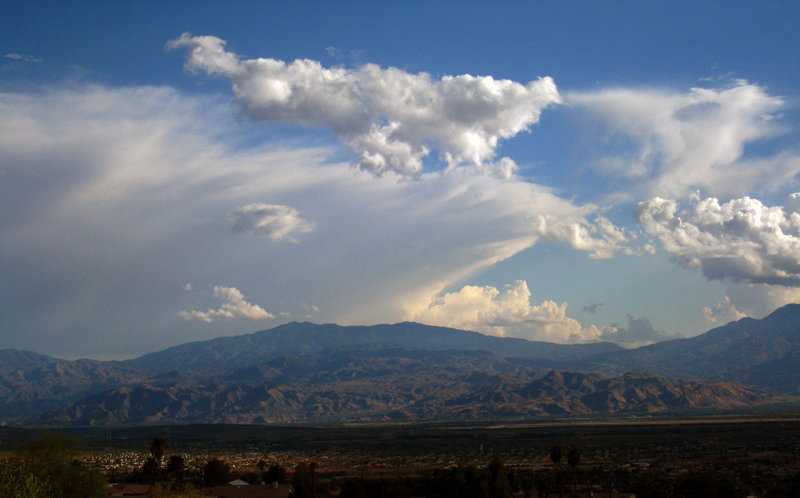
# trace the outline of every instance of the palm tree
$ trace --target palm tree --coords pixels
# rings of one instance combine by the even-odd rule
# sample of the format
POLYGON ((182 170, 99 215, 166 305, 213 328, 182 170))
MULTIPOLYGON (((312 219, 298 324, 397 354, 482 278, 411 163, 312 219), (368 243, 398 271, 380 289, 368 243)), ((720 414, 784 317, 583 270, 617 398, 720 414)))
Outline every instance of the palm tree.
POLYGON ((559 445, 555 445, 550 448, 550 458, 556 467, 559 465, 562 459, 563 455, 563 448, 559 445))
POLYGON ((512 494, 508 477, 508 472, 501 457, 498 455, 494 455, 487 469, 489 472, 489 487, 492 498, 511 498, 512 494))
POLYGON ((176 489, 180 489, 181 485, 182 475, 185 469, 185 461, 182 456, 178 455, 172 455, 168 460, 167 464, 166 469, 168 473, 174 473, 175 477, 175 483, 176 489))
POLYGON ((156 461, 153 457, 148 457, 143 465, 142 471, 143 475, 147 477, 150 485, 153 486, 156 480, 156 475, 158 471, 158 465, 156 461))
POLYGON ((572 470, 573 484, 573 493, 576 493, 576 470, 580 462, 581 458, 580 451, 574 448, 569 451, 567 458, 567 462, 569 466, 572 470))
POLYGON ((231 469, 231 465, 220 458, 216 457, 207 462, 203 469, 204 479, 207 486, 215 486, 223 484, 230 479, 231 469))
POLYGON ((149 447, 149 450, 153 457, 156 463, 156 470, 160 475, 161 468, 161 464, 163 456, 169 448, 169 446, 165 438, 161 437, 155 437, 152 441, 149 447))
POLYGON ((315 462, 311 462, 309 466, 309 468, 311 476, 311 496, 312 498, 316 498, 316 469, 317 465, 315 462))
POLYGON ((564 492, 563 474, 561 467, 561 463, 563 456, 563 448, 559 445, 554 445, 550 450, 550 458, 554 465, 556 479, 560 497, 563 498, 564 492))

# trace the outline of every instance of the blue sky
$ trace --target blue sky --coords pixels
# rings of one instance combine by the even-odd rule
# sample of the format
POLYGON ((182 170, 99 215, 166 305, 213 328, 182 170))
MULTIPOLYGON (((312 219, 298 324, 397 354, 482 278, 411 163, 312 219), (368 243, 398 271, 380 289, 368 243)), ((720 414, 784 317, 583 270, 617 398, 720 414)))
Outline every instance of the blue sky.
POLYGON ((6 2, 0 9, 0 257, 0 347, 29 349, 63 357, 125 358, 192 340, 252 332, 293 320, 363 324, 409 320, 553 342, 613 341, 628 346, 698 333, 746 315, 760 317, 782 304, 800 301, 800 169, 798 96, 800 7, 792 2, 496 2, 166 2, 6 2))

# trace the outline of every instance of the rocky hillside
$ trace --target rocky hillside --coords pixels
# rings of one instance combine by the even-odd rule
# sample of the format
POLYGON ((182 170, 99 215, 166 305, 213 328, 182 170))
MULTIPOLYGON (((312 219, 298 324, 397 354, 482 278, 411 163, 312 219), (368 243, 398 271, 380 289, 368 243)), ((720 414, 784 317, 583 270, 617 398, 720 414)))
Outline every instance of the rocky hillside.
POLYGON ((790 304, 779 309, 762 319, 745 318, 711 330, 693 338, 671 340, 632 350, 625 350, 600 354, 593 357, 587 362, 579 362, 582 368, 614 375, 628 371, 652 371, 663 375, 710 381, 733 381, 785 393, 798 393, 800 389, 800 304, 790 304))
POLYGON ((73 402, 89 394, 115 387, 143 380, 148 376, 139 370, 113 362, 90 360, 66 361, 27 351, 11 350, 0 350, 0 418, 12 418, 37 413, 73 402))
POLYGON ((610 343, 599 343, 567 345, 532 341, 516 338, 500 338, 473 332, 409 322, 368 326, 342 326, 334 324, 320 324, 292 322, 267 330, 245 335, 219 338, 180 345, 124 362, 129 366, 152 370, 172 370, 206 372, 228 371, 245 366, 262 363, 276 357, 312 354, 328 349, 365 345, 393 345, 435 351, 451 350, 464 351, 487 351, 502 357, 535 359, 554 364, 560 361, 580 361, 593 355, 624 350, 620 346, 610 343))
POLYGON ((735 407, 767 400, 762 390, 779 395, 800 394, 800 305, 788 305, 759 320, 745 318, 689 339, 672 340, 628 351, 610 343, 563 345, 487 336, 473 332, 409 323, 363 327, 290 323, 266 331, 181 345, 124 362, 85 360, 68 361, 24 351, 0 350, 0 421, 11 422, 81 424, 149 422, 363 420, 426 420, 438 418, 508 418, 555 414, 735 407), (549 372, 594 372, 598 375, 562 373, 559 382, 542 375, 549 372), (654 372, 647 375, 627 372, 654 372))
POLYGON ((431 352, 399 348, 372 350, 338 351, 317 355, 277 359, 265 364, 193 382, 175 381, 158 384, 150 383, 110 390, 90 396, 65 409, 57 410, 35 420, 37 424, 86 425, 212 422, 227 423, 359 422, 445 420, 527 419, 540 416, 629 412, 640 413, 713 408, 724 409, 769 402, 769 396, 729 383, 680 382, 649 374, 631 374, 610 378, 584 373, 540 372, 526 364, 526 360, 504 359, 486 352, 431 352))

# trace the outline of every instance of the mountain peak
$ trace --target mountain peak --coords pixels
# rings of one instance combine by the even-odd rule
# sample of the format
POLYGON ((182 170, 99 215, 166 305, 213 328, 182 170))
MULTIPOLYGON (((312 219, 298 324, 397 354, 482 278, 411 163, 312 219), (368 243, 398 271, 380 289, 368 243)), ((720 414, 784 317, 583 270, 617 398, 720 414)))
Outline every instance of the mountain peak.
POLYGON ((800 317, 800 304, 796 303, 790 303, 779 308, 774 311, 765 317, 765 319, 772 318, 780 318, 789 316, 794 317, 800 317))

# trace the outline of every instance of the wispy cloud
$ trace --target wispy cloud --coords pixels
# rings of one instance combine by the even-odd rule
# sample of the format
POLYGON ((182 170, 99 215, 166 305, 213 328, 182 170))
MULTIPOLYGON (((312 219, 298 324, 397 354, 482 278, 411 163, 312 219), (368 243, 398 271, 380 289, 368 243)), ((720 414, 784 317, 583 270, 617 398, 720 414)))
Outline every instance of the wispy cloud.
POLYGON ((333 46, 329 46, 325 49, 328 56, 336 60, 342 60, 352 62, 359 62, 364 55, 364 50, 358 50, 354 49, 346 52, 337 47, 333 46))
POLYGON ((790 151, 784 151, 764 156, 744 157, 745 146, 784 132, 775 117, 785 105, 783 98, 769 95, 764 87, 739 80, 732 86, 724 88, 695 88, 687 93, 653 90, 620 89, 568 94, 567 101, 575 109, 583 110, 600 125, 603 141, 609 148, 596 151, 603 159, 596 164, 602 174, 625 180, 625 189, 635 195, 683 197, 698 189, 716 196, 744 195, 756 189, 771 189, 782 186, 800 172, 800 156, 790 151))
POLYGON ((266 236, 273 240, 287 240, 291 242, 298 243, 293 234, 312 232, 316 224, 302 218, 297 210, 287 206, 261 203, 255 203, 243 206, 234 212, 231 217, 233 231, 238 233, 245 232, 266 236))
POLYGON ((4 54, 4 58, 23 62, 34 63, 41 62, 42 60, 41 58, 30 55, 25 54, 13 53, 4 54))

